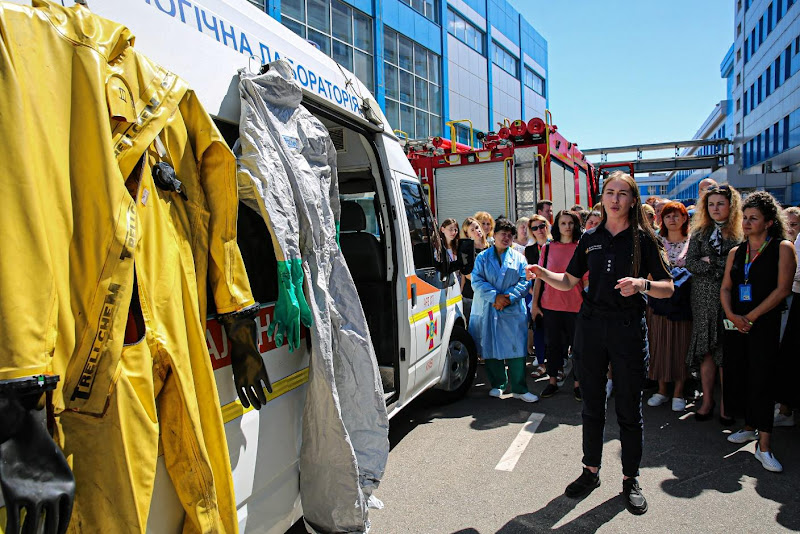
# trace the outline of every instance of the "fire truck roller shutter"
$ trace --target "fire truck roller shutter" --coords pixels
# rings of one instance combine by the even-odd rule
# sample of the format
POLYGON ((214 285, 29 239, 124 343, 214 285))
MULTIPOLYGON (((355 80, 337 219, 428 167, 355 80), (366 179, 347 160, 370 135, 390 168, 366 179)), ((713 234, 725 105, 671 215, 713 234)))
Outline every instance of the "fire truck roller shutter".
POLYGON ((460 223, 467 217, 473 216, 477 211, 487 211, 495 218, 502 214, 507 215, 506 198, 506 187, 504 183, 504 162, 495 162, 436 169, 435 183, 437 214, 437 220, 442 221, 447 218, 453 217, 460 223))
POLYGON ((551 190, 552 194, 551 199, 553 203, 553 212, 554 214, 561 210, 568 209, 574 205, 574 170, 567 167, 559 161, 554 158, 551 161, 551 190))
POLYGON ((588 186, 588 179, 586 170, 579 168, 579 181, 580 203, 582 205, 585 207, 591 207, 592 203, 589 197, 588 186))

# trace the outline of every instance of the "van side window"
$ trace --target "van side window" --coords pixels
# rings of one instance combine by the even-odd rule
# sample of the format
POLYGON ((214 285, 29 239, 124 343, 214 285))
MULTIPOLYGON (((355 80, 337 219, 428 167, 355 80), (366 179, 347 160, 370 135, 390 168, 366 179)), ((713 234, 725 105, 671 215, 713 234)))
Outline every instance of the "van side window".
POLYGON ((401 189, 410 232, 415 269, 435 269, 438 263, 441 247, 437 228, 426 200, 426 195, 419 184, 408 182, 401 182, 401 189))

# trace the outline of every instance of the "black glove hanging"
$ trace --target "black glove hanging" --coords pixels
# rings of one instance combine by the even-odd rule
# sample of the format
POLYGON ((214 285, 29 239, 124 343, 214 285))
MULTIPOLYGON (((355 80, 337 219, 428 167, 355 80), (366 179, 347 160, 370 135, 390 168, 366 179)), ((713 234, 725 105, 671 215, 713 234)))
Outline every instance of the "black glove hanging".
MULTIPOLYGON (((0 483, 7 512, 6 534, 16 534, 22 532, 38 532, 43 522, 45 534, 65 533, 70 519, 75 493, 75 480, 64 456, 45 428, 38 405, 42 395, 41 388, 20 395, 9 391, 15 388, 1 387, 0 392, 0 483), (20 523, 23 509, 25 513, 24 523, 20 523)), ((4 381, 0 386, 7 386, 10 381, 4 381)))
POLYGON ((257 347, 257 327, 254 319, 259 309, 259 305, 256 304, 238 312, 220 315, 219 319, 225 329, 230 345, 231 359, 236 390, 242 404, 246 409, 251 405, 258 410, 266 403, 266 397, 264 393, 264 386, 272 394, 272 386, 262 357, 257 347))

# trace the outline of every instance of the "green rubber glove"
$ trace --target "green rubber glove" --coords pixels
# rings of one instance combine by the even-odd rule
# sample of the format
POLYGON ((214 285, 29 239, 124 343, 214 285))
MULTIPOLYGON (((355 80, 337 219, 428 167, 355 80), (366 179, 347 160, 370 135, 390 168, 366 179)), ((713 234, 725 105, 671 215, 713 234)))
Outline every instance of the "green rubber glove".
POLYGON ((291 261, 291 269, 292 281, 294 288, 295 296, 299 306, 300 314, 300 320, 303 325, 310 328, 313 324, 313 318, 305 296, 303 291, 304 281, 304 272, 301 259, 296 259, 291 261))
POLYGON ((275 307, 272 321, 268 329, 268 336, 273 336, 277 347, 282 346, 285 337, 288 343, 290 352, 299 347, 300 341, 300 309, 295 294, 291 273, 291 266, 289 261, 278 261, 277 265, 278 269, 278 298, 275 307))

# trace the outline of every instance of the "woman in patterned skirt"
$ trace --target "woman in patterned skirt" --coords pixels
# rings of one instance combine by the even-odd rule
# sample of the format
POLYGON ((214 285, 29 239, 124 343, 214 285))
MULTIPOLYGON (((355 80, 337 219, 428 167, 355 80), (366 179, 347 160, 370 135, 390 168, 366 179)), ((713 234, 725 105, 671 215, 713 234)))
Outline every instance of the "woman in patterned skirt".
MULTIPOLYGON (((730 185, 709 188, 701 199, 692 221, 692 235, 686 261, 686 267, 692 274, 691 300, 693 316, 692 334, 686 362, 693 371, 699 369, 703 392, 702 405, 695 413, 696 421, 705 421, 712 418, 715 404, 713 398, 716 369, 722 366, 722 324, 723 314, 720 301, 720 290, 728 252, 743 240, 742 224, 741 195, 730 185)), ((720 421, 729 425, 730 419, 725 416, 724 403, 720 407, 720 421)), ((720 379, 722 383, 723 375, 720 368, 720 379)))

